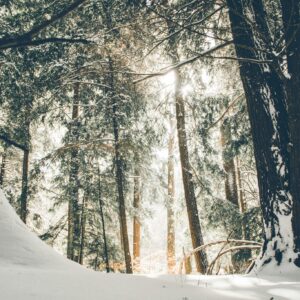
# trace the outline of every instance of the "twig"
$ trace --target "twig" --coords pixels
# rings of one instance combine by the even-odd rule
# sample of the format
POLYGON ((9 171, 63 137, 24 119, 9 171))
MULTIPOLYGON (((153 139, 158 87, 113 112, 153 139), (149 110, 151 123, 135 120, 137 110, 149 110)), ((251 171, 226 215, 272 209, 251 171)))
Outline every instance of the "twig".
POLYGON ((243 93, 242 93, 232 101, 221 115, 220 117, 207 128, 205 129, 206 133, 213 127, 222 120, 233 105, 237 103, 236 102, 245 94, 243 93))

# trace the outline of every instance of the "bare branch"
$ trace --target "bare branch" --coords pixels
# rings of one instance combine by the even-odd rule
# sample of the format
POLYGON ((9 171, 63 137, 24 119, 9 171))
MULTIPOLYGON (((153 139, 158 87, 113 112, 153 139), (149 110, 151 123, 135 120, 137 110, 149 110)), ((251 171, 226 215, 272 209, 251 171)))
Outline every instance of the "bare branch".
POLYGON ((261 249, 261 246, 257 245, 239 245, 241 246, 237 246, 231 247, 220 252, 210 264, 208 268, 207 274, 212 274, 213 269, 216 262, 220 257, 229 252, 237 251, 245 249, 252 249, 256 250, 261 249))
POLYGON ((225 110, 216 121, 211 124, 208 128, 205 129, 206 133, 213 127, 219 123, 225 116, 232 106, 236 104, 236 102, 245 94, 243 93, 242 93, 234 99, 228 106, 225 110))
POLYGON ((160 72, 150 74, 140 79, 133 81, 134 84, 141 82, 148 79, 153 78, 151 77, 163 76, 172 71, 176 69, 178 69, 186 65, 194 62, 201 58, 206 56, 212 53, 229 45, 233 43, 233 41, 231 40, 216 46, 210 49, 204 51, 193 57, 177 63, 161 70, 160 72))
MULTIPOLYGON (((185 259, 192 256, 193 255, 197 252, 209 247, 220 244, 227 244, 232 243, 237 244, 241 244, 241 246, 236 246, 232 248, 243 247, 245 248, 240 248, 238 249, 243 249, 251 247, 253 247, 253 249, 257 249, 261 248, 262 244, 262 243, 254 241, 244 240, 230 239, 226 239, 228 240, 221 240, 208 243, 200 246, 194 249, 187 255, 183 258, 181 260, 179 268, 179 272, 181 275, 182 271, 182 268, 184 259, 185 259)), ((226 250, 223 251, 223 252, 229 250, 227 248, 226 250)), ((220 252, 221 255, 225 254, 225 253, 221 254, 220 252)), ((234 251, 232 250, 230 250, 230 251, 234 251)))

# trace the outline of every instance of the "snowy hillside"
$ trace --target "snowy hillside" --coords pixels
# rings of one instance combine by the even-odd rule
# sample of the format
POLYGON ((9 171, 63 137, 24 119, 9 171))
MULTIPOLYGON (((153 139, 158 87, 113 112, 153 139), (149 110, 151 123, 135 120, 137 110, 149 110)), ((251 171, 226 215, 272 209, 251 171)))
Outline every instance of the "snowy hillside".
POLYGON ((133 299, 139 300, 143 299, 190 300, 194 299, 211 300, 222 299, 226 300, 243 299, 256 300, 263 299, 268 300, 273 299, 300 300, 300 272, 296 270, 281 274, 277 269, 273 275, 257 276, 196 276, 158 276, 151 278, 144 276, 99 273, 88 270, 74 263, 68 261, 41 241, 24 226, 0 190, 0 300, 27 300, 31 299, 46 300, 65 300, 70 299, 74 300, 81 299, 92 300, 96 299, 109 300, 122 299, 126 300, 133 299))

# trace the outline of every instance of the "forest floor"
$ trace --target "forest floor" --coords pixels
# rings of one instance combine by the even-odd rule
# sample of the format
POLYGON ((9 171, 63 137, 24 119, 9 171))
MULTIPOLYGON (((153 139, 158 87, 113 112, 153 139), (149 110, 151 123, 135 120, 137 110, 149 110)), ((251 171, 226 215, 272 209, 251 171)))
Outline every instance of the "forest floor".
POLYGON ((169 300, 233 300, 237 299, 254 300, 300 300, 300 271, 296 269, 286 270, 282 268, 272 269, 267 272, 245 276, 241 275, 220 276, 178 275, 132 275, 99 273, 84 268, 79 265, 65 259, 37 238, 34 234, 30 232, 17 216, 0 190, 0 300, 7 300, 80 300, 117 300, 121 299, 128 300, 156 300, 160 299, 169 300))

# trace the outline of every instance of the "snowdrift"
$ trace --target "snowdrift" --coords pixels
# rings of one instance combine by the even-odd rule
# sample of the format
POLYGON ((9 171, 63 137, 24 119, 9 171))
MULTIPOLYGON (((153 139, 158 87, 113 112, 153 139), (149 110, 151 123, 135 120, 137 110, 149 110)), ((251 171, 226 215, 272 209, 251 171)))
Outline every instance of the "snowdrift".
POLYGON ((0 300, 29 300, 33 299, 40 300, 99 300, 116 300, 120 299, 127 300, 157 300, 161 299, 168 300, 216 300, 222 298, 222 300, 246 299, 265 300, 273 299, 300 300, 300 272, 296 271, 276 276, 195 276, 154 276, 150 277, 143 276, 101 273, 88 270, 74 263, 69 261, 53 250, 27 229, 21 221, 0 190, 0 300))
POLYGON ((42 242, 34 233, 30 232, 24 223, 20 219, 5 197, 2 191, 0 189, 0 267, 7 266, 17 266, 40 267, 52 269, 63 269, 77 267, 74 263, 70 262, 56 252, 49 246, 42 242))

